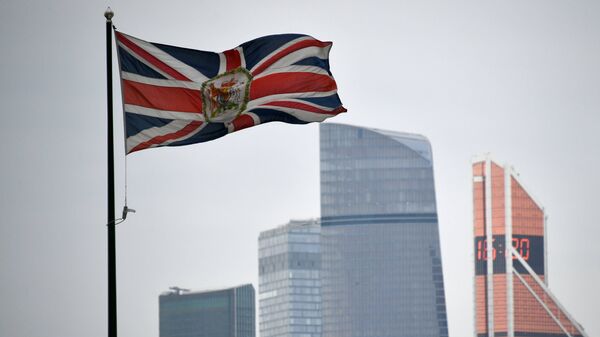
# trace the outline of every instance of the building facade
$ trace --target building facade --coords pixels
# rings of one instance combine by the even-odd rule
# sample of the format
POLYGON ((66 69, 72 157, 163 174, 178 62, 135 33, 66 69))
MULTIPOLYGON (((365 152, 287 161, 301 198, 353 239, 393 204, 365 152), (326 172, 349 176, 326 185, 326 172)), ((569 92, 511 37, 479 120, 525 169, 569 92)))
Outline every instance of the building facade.
POLYGON ((178 290, 165 293, 159 296, 159 337, 255 337, 255 289, 250 283, 238 287, 216 290, 187 293, 183 293, 178 290))
POLYGON ((501 166, 487 156, 473 163, 474 241, 475 285, 475 337, 492 337, 496 336, 519 337, 577 337, 586 336, 583 329, 558 301, 548 288, 547 269, 546 215, 543 207, 524 187, 519 177, 510 166, 501 166))
POLYGON ((306 221, 292 221, 285 225, 261 233, 259 237, 259 328, 261 337, 273 337, 277 336, 294 337, 321 337, 322 324, 321 311, 321 289, 320 272, 321 266, 320 243, 320 226, 316 219, 306 221))
POLYGON ((418 135, 328 123, 320 124, 321 227, 322 268, 323 337, 448 337, 448 332, 437 215, 431 147, 427 139, 418 135))

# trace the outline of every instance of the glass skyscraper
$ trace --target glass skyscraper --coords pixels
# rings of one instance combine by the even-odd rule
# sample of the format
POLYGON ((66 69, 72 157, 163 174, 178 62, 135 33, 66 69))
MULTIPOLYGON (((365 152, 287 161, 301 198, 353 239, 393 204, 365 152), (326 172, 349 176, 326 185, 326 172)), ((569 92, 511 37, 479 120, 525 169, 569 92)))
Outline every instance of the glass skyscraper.
POLYGON ((329 123, 320 125, 322 297, 323 337, 447 337, 448 333, 436 204, 431 147, 427 139, 418 135, 329 123))
POLYGON ((159 296, 159 331, 160 337, 255 337, 255 294, 254 287, 250 284, 237 287, 210 291, 183 293, 178 291, 165 293, 159 296))
POLYGON ((277 336, 296 337, 321 337, 322 322, 321 313, 321 294, 320 271, 321 260, 320 251, 320 227, 316 219, 307 221, 292 221, 286 225, 262 232, 259 237, 259 328, 261 337, 273 337, 277 336))

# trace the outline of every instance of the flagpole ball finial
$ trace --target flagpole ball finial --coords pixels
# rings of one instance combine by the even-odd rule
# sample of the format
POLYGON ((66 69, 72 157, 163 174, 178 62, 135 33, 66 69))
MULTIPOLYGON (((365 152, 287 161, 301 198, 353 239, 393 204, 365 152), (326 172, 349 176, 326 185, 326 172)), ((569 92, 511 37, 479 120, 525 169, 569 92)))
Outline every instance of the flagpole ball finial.
POLYGON ((107 21, 111 21, 112 17, 113 19, 114 13, 110 7, 108 7, 105 12, 104 15, 107 20, 107 21))

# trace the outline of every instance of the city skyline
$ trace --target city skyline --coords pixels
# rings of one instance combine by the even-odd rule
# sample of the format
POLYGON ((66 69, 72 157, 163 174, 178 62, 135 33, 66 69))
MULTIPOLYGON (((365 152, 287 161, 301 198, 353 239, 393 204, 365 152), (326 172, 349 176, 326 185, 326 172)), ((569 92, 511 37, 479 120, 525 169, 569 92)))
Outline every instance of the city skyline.
MULTIPOLYGON (((548 288, 548 269, 546 235, 546 210, 524 186, 517 172, 509 164, 502 166, 493 160, 490 153, 473 159, 474 247, 475 337, 506 335, 510 337, 587 336, 584 329, 558 301, 548 288), (514 251, 510 251, 505 242, 510 242, 514 251)), ((321 225, 329 226, 337 222, 349 222, 353 227, 361 222, 359 218, 331 214, 345 209, 360 213, 361 197, 374 198, 373 207, 382 207, 382 201, 372 195, 366 179, 358 178, 354 183, 362 183, 353 188, 344 185, 349 176, 342 172, 336 175, 341 179, 331 180, 332 175, 325 179, 325 184, 339 180, 353 198, 343 197, 336 201, 332 196, 325 196, 326 214, 323 219, 293 220, 286 224, 261 232, 259 236, 259 295, 257 301, 259 308, 260 336, 268 337, 281 335, 300 336, 307 334, 316 337, 322 336, 322 276, 331 272, 331 263, 325 258, 326 270, 322 270, 321 225)), ((411 134, 369 129, 341 124, 331 124, 322 127, 321 133, 322 143, 345 144, 337 150, 344 153, 344 145, 354 152, 361 152, 347 136, 354 135, 360 142, 373 143, 365 133, 371 132, 409 144, 407 148, 430 161, 430 151, 425 138, 411 134)), ((332 156, 321 154, 321 170, 330 171, 336 164, 331 165, 332 156)), ((355 308, 349 298, 344 298, 342 308, 355 308)), ((393 163, 394 156, 385 155, 386 162, 393 163)), ((405 195, 407 191, 399 188, 395 194, 405 195)), ((402 207, 403 203, 390 203, 393 208, 402 207)), ((345 153, 336 160, 347 160, 345 153)), ((357 170, 356 176, 367 176, 357 170)), ((324 330, 331 333, 331 325, 324 330)), ((345 169, 353 167, 346 162, 345 169)), ((363 169, 371 165, 358 165, 363 169)), ((394 304, 402 307, 402 301, 394 304)), ((350 269, 342 272, 349 275, 350 269)))
MULTIPOLYGON (((58 0, 52 3, 35 0, 3 2, 0 41, 5 48, 0 65, 4 122, 0 124, 0 156, 2 160, 0 211, 3 215, 0 228, 0 334, 16 337, 78 336, 106 336, 106 136, 105 9, 109 4, 115 13, 114 23, 119 29, 148 40, 196 49, 221 51, 260 36, 291 32, 305 33, 334 43, 331 68, 347 113, 335 117, 335 122, 428 135, 436 164, 435 181, 450 337, 472 336, 474 327, 472 278, 473 262, 471 156, 491 151, 500 163, 509 159, 548 211, 548 271, 552 291, 593 337, 600 334, 600 326, 593 303, 599 302, 600 254, 595 243, 600 231, 595 210, 600 182, 598 91, 600 48, 598 42, 600 2, 588 0, 572 3, 556 1, 462 2, 429 1, 327 2, 230 1, 211 4, 175 0, 168 2, 127 0, 120 2, 58 0)), ((318 126, 311 125, 300 127, 275 123, 239 132, 213 142, 179 148, 142 151, 127 157, 127 204, 138 211, 117 227, 117 276, 119 335, 135 337, 158 336, 158 305, 156 296, 174 283, 207 289, 239 280, 258 284, 257 234, 291 219, 319 217, 318 126)), ((115 100, 117 215, 125 199, 125 168, 120 100, 115 100)), ((114 81, 115 96, 119 97, 119 82, 114 81)))
MULTIPOLYGON (((506 334, 510 337, 517 336, 564 336, 568 333, 576 337, 587 336, 584 329, 566 310, 549 291, 546 273, 548 268, 546 244, 545 240, 547 215, 543 206, 524 187, 518 173, 509 164, 502 166, 492 159, 491 153, 481 156, 474 156, 473 163, 474 236, 475 337, 481 337, 506 334), (513 268, 515 275, 509 278, 505 271, 513 268), (505 246, 507 241, 512 241, 513 253, 505 246), (513 222, 519 224, 515 230, 512 226, 513 222), (534 308, 536 299, 541 305, 534 308), (488 246, 489 241, 493 242, 493 248, 488 246), (486 225, 491 220, 494 224, 486 225)), ((321 223, 331 226, 330 222, 350 221, 355 226, 358 219, 328 215, 323 219, 291 220, 286 224, 261 232, 259 236, 259 295, 255 302, 259 305, 258 317, 260 336, 297 335, 309 334, 318 337, 322 335, 321 283, 321 223), (293 305, 307 303, 306 296, 315 297, 314 303, 317 307, 301 308, 293 305), (313 329, 290 330, 304 325, 313 329), (303 273, 293 277, 293 273, 303 273)), ((410 142, 411 150, 431 160, 429 149, 417 143, 426 139, 416 135, 380 130, 371 130, 356 126, 331 123, 323 127, 327 130, 348 129, 359 133, 359 138, 363 138, 363 132, 376 132, 386 136, 410 142)), ((342 138, 335 141, 355 147, 342 138)), ((172 287, 176 293, 190 290, 172 287)), ((201 290, 190 294, 215 292, 210 290, 201 290)), ((161 302, 163 296, 176 294, 172 292, 161 294, 161 302)), ((366 194, 355 191, 352 195, 359 196, 366 194)), ((356 211, 356 206, 346 209, 356 211)))

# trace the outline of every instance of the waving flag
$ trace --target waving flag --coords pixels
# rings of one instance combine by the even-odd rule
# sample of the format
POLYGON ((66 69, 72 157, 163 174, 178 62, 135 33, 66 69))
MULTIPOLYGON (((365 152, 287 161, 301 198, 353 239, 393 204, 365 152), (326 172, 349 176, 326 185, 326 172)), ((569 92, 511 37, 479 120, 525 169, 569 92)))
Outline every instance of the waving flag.
POLYGON ((293 34, 274 35, 258 38, 221 53, 201 51, 147 42, 116 31, 125 118, 127 153, 154 147, 184 145, 212 140, 248 127, 273 121, 300 124, 319 122, 346 111, 338 97, 336 84, 329 70, 328 56, 332 43, 319 41, 307 35, 293 34))

